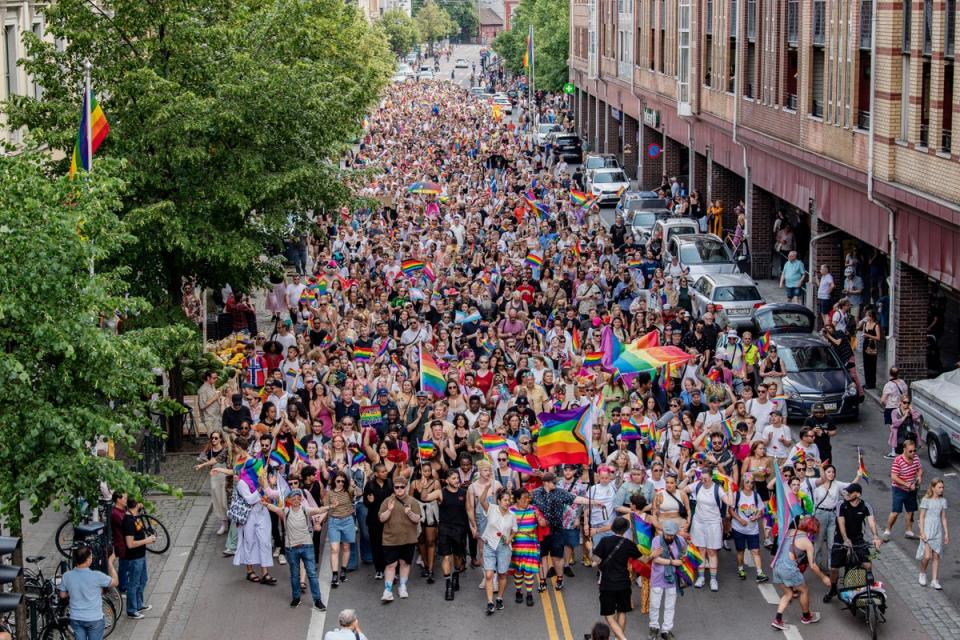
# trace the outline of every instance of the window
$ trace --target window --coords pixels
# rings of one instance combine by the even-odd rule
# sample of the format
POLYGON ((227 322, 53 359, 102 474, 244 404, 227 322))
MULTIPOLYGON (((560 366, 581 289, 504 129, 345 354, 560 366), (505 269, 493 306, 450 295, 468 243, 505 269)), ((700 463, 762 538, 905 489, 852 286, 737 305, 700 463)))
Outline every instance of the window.
POLYGON ((737 25, 738 21, 737 6, 737 0, 730 0, 730 8, 728 20, 729 30, 729 34, 731 38, 735 38, 737 35, 737 25))
POLYGON ((932 55, 932 49, 933 11, 933 0, 924 0, 923 40, 923 55, 932 55))
POLYGON ((6 96, 11 97, 17 93, 17 61, 18 57, 17 48, 17 26, 14 24, 7 24, 4 28, 4 44, 5 66, 4 64, 6 96))
POLYGON ((755 41, 757 33, 757 0, 747 0, 747 36, 749 41, 755 41))
POLYGON ((944 65, 943 92, 943 102, 942 125, 940 151, 950 154, 952 146, 952 106, 954 102, 953 80, 954 76, 954 64, 949 61, 944 65))
POLYGON ((945 33, 945 56, 951 59, 954 55, 955 36, 957 13, 956 0, 946 0, 945 33))
POLYGON ((704 53, 704 60, 703 64, 704 72, 704 85, 713 88, 713 39, 712 35, 707 35, 705 38, 704 53))
POLYGON ((814 0, 813 5, 813 43, 816 45, 822 45, 825 43, 826 21, 826 13, 825 0, 814 0))
POLYGON ((872 39, 872 0, 861 0, 860 5, 860 28, 859 32, 860 36, 859 49, 871 49, 872 39))
POLYGON ((678 84, 677 95, 677 103, 678 115, 692 115, 690 93, 690 87, 691 49, 690 44, 691 0, 679 0, 677 17, 678 31, 678 46, 677 75, 678 84))
POLYGON ((924 58, 922 66, 921 83, 921 97, 920 104, 921 114, 919 144, 925 147, 929 146, 930 109, 931 107, 931 62, 929 58, 924 58))
POLYGON ((737 64, 737 53, 736 38, 730 38, 729 40, 727 56, 727 92, 733 93, 735 88, 735 83, 737 64))
POLYGON ((742 90, 743 96, 749 98, 755 98, 757 55, 757 45, 753 42, 748 42, 746 49, 746 56, 744 72, 744 84, 742 90))
POLYGON ((666 26, 666 12, 667 8, 666 4, 666 0, 661 0, 660 5, 660 14, 659 51, 659 62, 658 69, 660 73, 666 73, 666 37, 667 33, 665 28, 666 26))
POLYGON ((784 106, 793 111, 797 111, 798 97, 799 57, 799 51, 794 47, 787 49, 787 63, 786 74, 784 80, 784 106))
POLYGON ((902 51, 905 53, 909 52, 911 44, 912 16, 912 0, 903 0, 902 34, 902 51))
POLYGON ((871 106, 870 78, 872 61, 872 7, 872 0, 861 0, 860 5, 859 53, 858 57, 857 100, 858 107, 856 124, 858 129, 869 129, 870 124, 871 106))
POLYGON ((713 30, 713 0, 706 0, 705 17, 705 33, 712 36, 713 30))
POLYGON ((787 7, 787 39, 790 44, 795 45, 799 44, 799 38, 800 7, 799 0, 788 0, 787 7))
POLYGON ((811 95, 810 114, 816 117, 823 117, 824 101, 823 93, 824 89, 825 55, 823 47, 812 47, 812 62, 811 85, 810 89, 811 95))
POLYGON ((900 140, 905 141, 909 140, 910 113, 910 55, 906 54, 902 56, 901 90, 900 101, 900 140))

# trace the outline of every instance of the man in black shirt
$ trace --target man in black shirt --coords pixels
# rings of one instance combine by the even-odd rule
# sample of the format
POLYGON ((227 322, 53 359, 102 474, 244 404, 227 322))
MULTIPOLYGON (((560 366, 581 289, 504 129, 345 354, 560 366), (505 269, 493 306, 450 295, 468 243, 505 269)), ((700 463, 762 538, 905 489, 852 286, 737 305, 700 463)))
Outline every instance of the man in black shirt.
POLYGON ((445 600, 454 600, 454 593, 459 590, 459 572, 463 570, 466 550, 466 537, 469 525, 466 506, 466 491, 461 485, 459 470, 452 468, 446 472, 445 486, 433 494, 440 497, 438 506, 439 516, 437 551, 442 556, 442 567, 445 579, 445 600))
MULTIPOLYGON (((832 451, 831 438, 837 434, 838 430, 831 417, 826 414, 823 403, 816 403, 813 408, 812 415, 807 418, 804 423, 805 427, 813 429, 814 435, 814 441, 820 454, 821 462, 832 461, 832 451)), ((816 470, 818 478, 820 471, 819 466, 816 470)))
POLYGON ((702 401, 702 394, 700 389, 693 389, 690 393, 691 401, 685 408, 685 410, 690 412, 694 423, 695 423, 698 416, 702 413, 706 412, 708 408, 702 401))
POLYGON ((871 565, 866 559, 865 539, 863 526, 865 522, 870 526, 873 546, 878 549, 882 543, 882 539, 878 533, 872 507, 861 498, 862 488, 858 483, 851 483, 846 488, 846 498, 837 508, 836 529, 830 559, 830 569, 831 589, 823 598, 823 602, 829 602, 837 593, 837 585, 840 567, 848 566, 848 553, 852 551, 864 568, 869 569, 871 565))
POLYGON ((374 567, 376 572, 375 579, 382 580, 385 567, 382 539, 383 535, 383 524, 379 518, 380 507, 385 499, 393 495, 393 482, 389 479, 387 469, 381 461, 374 466, 374 474, 363 489, 363 502, 367 510, 366 520, 370 536, 370 541, 372 549, 374 567))
POLYGON ((236 393, 231 396, 231 405, 222 411, 222 426, 229 429, 238 430, 242 422, 252 423, 253 422, 250 410, 247 406, 243 405, 243 394, 236 393))
POLYGON ((146 546, 156 541, 156 535, 148 535, 143 520, 139 517, 142 508, 139 502, 132 498, 128 498, 126 514, 123 521, 123 531, 125 542, 128 568, 126 609, 128 617, 135 619, 140 619, 144 618, 143 612, 153 608, 143 602, 143 595, 147 579, 146 546))
POLYGON ((640 558, 641 554, 637 546, 628 537, 629 524, 626 518, 619 516, 613 520, 611 528, 613 535, 602 538, 592 552, 599 561, 598 566, 600 573, 599 589, 600 613, 606 620, 617 640, 627 638, 625 630, 626 622, 626 614, 632 610, 631 601, 631 585, 628 566, 629 560, 640 558))

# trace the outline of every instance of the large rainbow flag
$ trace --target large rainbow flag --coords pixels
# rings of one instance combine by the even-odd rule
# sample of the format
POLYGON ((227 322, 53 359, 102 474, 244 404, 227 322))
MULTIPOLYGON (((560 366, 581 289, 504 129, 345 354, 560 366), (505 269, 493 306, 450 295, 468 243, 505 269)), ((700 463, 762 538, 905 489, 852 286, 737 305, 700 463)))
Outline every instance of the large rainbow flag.
POLYGON ((584 406, 550 413, 539 413, 538 418, 542 425, 537 436, 537 456, 543 468, 560 464, 589 464, 587 446, 594 417, 592 405, 588 404, 584 406))
POLYGON ((442 397, 445 392, 446 384, 442 372, 433 357, 420 346, 420 383, 422 391, 427 391, 438 397, 442 397))
POLYGON ((85 92, 80 127, 76 138, 68 176, 72 179, 80 169, 90 172, 92 163, 92 154, 95 153, 109 132, 109 124, 92 91, 85 92))
POLYGON ((606 371, 613 372, 627 382, 634 376, 642 372, 649 372, 652 376, 655 371, 669 365, 685 364, 693 357, 682 349, 671 346, 656 346, 638 347, 637 344, 649 344, 653 339, 650 334, 641 338, 635 344, 623 345, 608 326, 605 326, 601 333, 601 351, 603 351, 602 365, 606 371))

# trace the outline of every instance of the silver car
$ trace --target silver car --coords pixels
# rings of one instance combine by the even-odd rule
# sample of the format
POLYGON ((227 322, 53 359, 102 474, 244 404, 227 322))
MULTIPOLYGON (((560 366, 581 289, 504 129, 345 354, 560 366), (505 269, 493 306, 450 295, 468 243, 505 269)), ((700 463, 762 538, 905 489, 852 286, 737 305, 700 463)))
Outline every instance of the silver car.
POLYGON ((713 303, 718 310, 722 310, 726 315, 730 324, 739 330, 753 328, 752 312, 765 303, 753 280, 743 274, 707 274, 699 277, 690 290, 693 313, 695 317, 702 317, 708 303, 713 303))
POLYGON ((676 235, 668 241, 663 261, 667 264, 674 255, 678 256, 680 265, 690 276, 695 281, 700 275, 711 274, 734 274, 738 269, 731 252, 725 244, 718 236, 711 234, 698 234, 694 235, 676 235))

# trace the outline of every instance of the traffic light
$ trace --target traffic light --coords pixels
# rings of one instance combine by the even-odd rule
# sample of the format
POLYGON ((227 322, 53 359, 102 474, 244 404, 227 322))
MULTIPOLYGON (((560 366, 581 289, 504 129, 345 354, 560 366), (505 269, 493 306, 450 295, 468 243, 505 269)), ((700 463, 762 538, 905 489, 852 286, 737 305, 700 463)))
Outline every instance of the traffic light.
MULTIPOLYGON (((22 594, 18 592, 7 593, 4 589, 4 585, 11 584, 22 574, 22 567, 14 565, 0 564, 0 614, 14 610, 20 603, 22 598, 22 594)), ((20 545, 22 540, 18 537, 0 537, 0 562, 6 556, 12 555, 20 545)))

